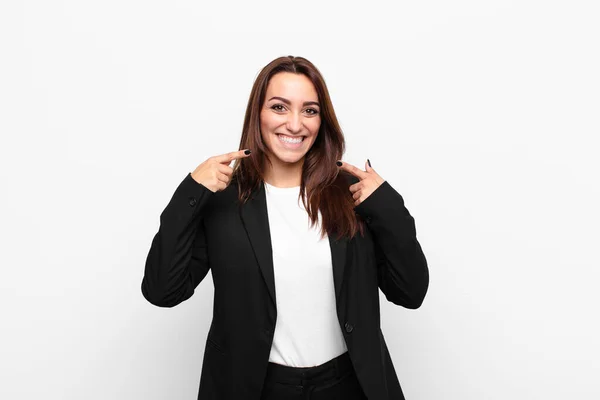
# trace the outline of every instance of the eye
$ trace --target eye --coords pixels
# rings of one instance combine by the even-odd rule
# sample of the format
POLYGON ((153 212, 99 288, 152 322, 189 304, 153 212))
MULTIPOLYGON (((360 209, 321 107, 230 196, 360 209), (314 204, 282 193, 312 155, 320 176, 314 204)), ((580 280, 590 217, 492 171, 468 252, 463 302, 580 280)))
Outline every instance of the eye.
MULTIPOLYGON (((284 111, 286 107, 281 104, 275 104, 270 107, 270 108, 278 112, 284 111)), ((315 108, 309 108, 305 110, 310 114, 308 115, 314 115, 319 114, 319 110, 315 108)))

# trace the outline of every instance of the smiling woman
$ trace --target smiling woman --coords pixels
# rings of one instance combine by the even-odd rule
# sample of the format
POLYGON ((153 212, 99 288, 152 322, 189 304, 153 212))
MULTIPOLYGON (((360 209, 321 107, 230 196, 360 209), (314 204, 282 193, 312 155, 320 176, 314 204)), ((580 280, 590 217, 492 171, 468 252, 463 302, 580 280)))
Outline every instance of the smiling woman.
POLYGON ((240 159, 234 166, 232 181, 236 181, 239 187, 239 199, 242 204, 263 181, 277 187, 299 187, 301 200, 313 226, 319 223, 322 236, 336 232, 339 236, 353 236, 359 232, 364 235, 364 223, 354 212, 354 202, 348 191, 348 182, 352 180, 351 174, 337 167, 335 163, 342 158, 345 150, 345 140, 337 119, 324 79, 316 67, 305 58, 289 56, 275 59, 261 70, 253 86, 247 108, 239 148, 251 150, 253 156, 247 159, 240 159))
POLYGON ((301 166, 302 159, 311 147, 318 135, 321 122, 319 111, 318 96, 313 84, 305 75, 286 72, 281 72, 272 77, 267 87, 266 95, 267 99, 260 113, 262 138, 267 146, 269 156, 274 164, 265 174, 266 181, 276 186, 300 186, 300 174, 293 172, 301 166))
POLYGON ((419 308, 426 294, 429 280, 428 265, 416 236, 415 224, 400 195, 367 163, 364 170, 340 161, 346 145, 323 78, 314 65, 303 57, 278 57, 262 69, 252 87, 238 150, 208 158, 182 181, 161 216, 159 232, 155 235, 146 263, 141 292, 151 304, 170 308, 190 298, 210 269, 214 285, 214 313, 206 342, 198 399, 221 399, 280 400, 293 399, 400 400, 404 398, 380 325, 379 288, 390 302, 410 309, 419 308))

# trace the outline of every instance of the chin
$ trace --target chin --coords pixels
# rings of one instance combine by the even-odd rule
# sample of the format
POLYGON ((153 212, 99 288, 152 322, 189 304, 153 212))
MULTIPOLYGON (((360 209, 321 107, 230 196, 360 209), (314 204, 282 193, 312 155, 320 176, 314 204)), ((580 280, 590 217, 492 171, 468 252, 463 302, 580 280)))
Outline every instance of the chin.
POLYGON ((281 161, 287 163, 292 163, 290 164, 296 163, 302 159, 305 155, 305 153, 301 154, 296 154, 292 155, 286 154, 281 154, 275 153, 274 156, 281 161))
MULTIPOLYGON (((274 142, 276 143, 271 142, 269 146, 270 154, 275 158, 282 162, 291 164, 296 163, 300 161, 304 158, 308 151, 309 150, 300 152, 292 150, 289 150, 278 148, 279 142, 274 142)), ((312 146, 312 140, 310 144, 312 146)), ((311 140, 307 138, 306 140, 311 140)))

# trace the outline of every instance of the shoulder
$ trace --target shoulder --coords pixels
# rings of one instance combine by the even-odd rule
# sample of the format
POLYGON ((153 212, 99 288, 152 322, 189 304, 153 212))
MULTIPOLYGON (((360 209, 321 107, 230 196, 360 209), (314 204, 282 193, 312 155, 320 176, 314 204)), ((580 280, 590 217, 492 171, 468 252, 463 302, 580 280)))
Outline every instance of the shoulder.
POLYGON ((215 214, 219 214, 219 213, 229 209, 233 209, 237 203, 238 199, 238 185, 234 182, 230 182, 228 186, 224 189, 216 192, 211 192, 210 196, 204 207, 205 213, 206 216, 215 214))

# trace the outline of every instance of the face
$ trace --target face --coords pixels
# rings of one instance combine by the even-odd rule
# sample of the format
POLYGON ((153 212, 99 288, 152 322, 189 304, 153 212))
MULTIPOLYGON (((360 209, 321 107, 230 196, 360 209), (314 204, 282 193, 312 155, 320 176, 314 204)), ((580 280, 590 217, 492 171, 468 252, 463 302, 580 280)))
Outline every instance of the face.
POLYGON ((316 139, 321 122, 320 109, 317 93, 313 84, 305 75, 285 72, 281 72, 272 76, 267 87, 265 101, 260 116, 261 136, 268 149, 270 157, 274 166, 301 162, 316 139))

